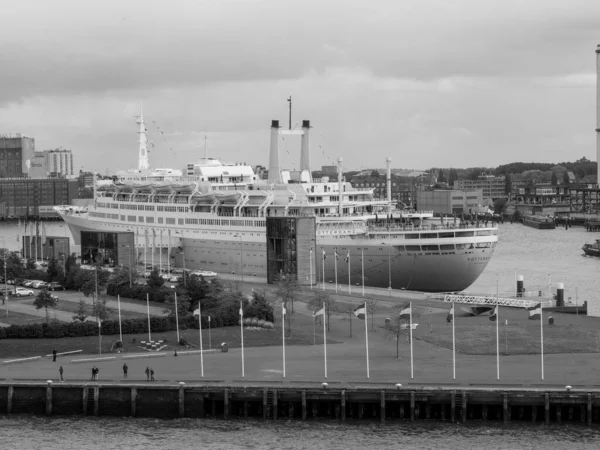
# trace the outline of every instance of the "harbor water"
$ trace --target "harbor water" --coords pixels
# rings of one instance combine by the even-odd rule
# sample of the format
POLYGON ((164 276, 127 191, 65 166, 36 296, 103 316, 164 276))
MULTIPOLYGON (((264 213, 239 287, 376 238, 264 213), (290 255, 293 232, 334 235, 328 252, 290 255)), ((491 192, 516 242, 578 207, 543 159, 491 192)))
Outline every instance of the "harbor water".
POLYGON ((577 426, 556 425, 549 428, 539 425, 479 425, 475 423, 467 426, 435 423, 409 423, 405 422, 371 423, 306 422, 282 420, 277 422, 249 420, 222 421, 209 419, 200 420, 188 419, 166 420, 119 418, 55 418, 10 416, 0 419, 0 449, 85 449, 89 450, 120 449, 139 450, 204 448, 230 450, 236 449, 319 450, 382 448, 468 450, 485 448, 489 450, 512 449, 596 449, 600 444, 600 430, 577 426))
MULTIPOLYGON (((577 425, 555 425, 546 428, 542 425, 486 423, 471 422, 467 426, 454 424, 393 422, 379 423, 322 421, 308 422, 281 420, 277 421, 192 419, 166 420, 119 418, 0 416, 0 449, 60 448, 67 449, 176 449, 200 447, 218 449, 295 449, 412 448, 477 449, 551 449, 555 448, 590 449, 600 447, 600 429, 577 425)), ((469 293, 484 295, 514 295, 515 275, 523 275, 526 291, 534 295, 548 296, 549 284, 554 292, 559 281, 565 285, 565 299, 584 301, 598 297, 598 277, 600 269, 600 258, 583 257, 582 244, 600 237, 581 228, 538 230, 521 225, 504 223, 499 226, 499 243, 495 253, 481 277, 469 289, 469 293)), ((0 233, 9 248, 18 250, 17 236, 24 234, 15 223, 0 225, 0 233)), ((70 236, 67 227, 59 222, 46 223, 46 235, 70 236)))

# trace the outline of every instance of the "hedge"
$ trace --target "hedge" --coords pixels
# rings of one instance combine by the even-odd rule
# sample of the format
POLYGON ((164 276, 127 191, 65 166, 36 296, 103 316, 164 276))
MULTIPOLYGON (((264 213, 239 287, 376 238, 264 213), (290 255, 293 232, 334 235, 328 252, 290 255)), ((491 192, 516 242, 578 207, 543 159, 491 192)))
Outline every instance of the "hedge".
MULTIPOLYGON (((92 336, 98 335, 98 326, 96 321, 41 324, 13 325, 4 328, 0 327, 0 339, 35 339, 92 336)), ((239 325, 239 316, 233 317, 227 310, 215 310, 202 315, 202 329, 208 328, 208 315, 211 316, 211 328, 239 325)), ((121 320, 122 334, 139 334, 148 332, 148 322, 146 318, 121 320)), ((161 332, 176 331, 176 325, 174 315, 161 317, 155 316, 150 318, 151 332, 161 332)), ((112 335, 119 335, 119 321, 107 320, 102 322, 101 331, 103 336, 112 335)), ((179 329, 183 330, 191 328, 198 329, 198 318, 190 314, 180 318, 179 323, 179 329)))

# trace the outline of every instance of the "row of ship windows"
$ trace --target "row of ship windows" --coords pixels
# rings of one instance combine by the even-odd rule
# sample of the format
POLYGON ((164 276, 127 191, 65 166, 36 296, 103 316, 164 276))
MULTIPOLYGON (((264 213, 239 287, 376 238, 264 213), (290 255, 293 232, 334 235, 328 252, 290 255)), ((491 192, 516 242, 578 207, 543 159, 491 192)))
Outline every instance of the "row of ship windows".
MULTIPOLYGON (((418 245, 394 246, 394 251, 407 252, 419 252, 417 251, 432 252, 460 250, 480 249, 489 248, 495 248, 496 244, 495 242, 478 242, 480 243, 462 244, 453 244, 431 245, 418 245)), ((338 257, 346 256, 348 249, 340 247, 338 251, 338 257)), ((361 252, 369 250, 369 247, 359 248, 356 249, 361 252)), ((379 252, 388 251, 381 247, 378 248, 379 252)), ((327 256, 327 253, 323 254, 327 256)))
MULTIPOLYGON (((221 219, 197 219, 169 218, 157 217, 157 224, 177 225, 203 225, 226 226, 266 227, 266 221, 262 220, 253 221, 249 220, 221 219)), ((155 224, 155 218, 148 216, 139 216, 127 215, 129 216, 115 214, 94 212, 89 212, 90 217, 105 218, 113 219, 130 222, 146 223, 155 224)))
POLYGON ((471 237, 478 236, 491 236, 497 234, 497 230, 480 230, 476 231, 467 231, 445 232, 434 233, 436 232, 419 233, 387 234, 380 234, 374 233, 370 235, 370 239, 383 239, 388 238, 397 239, 395 238, 408 240, 415 239, 426 239, 471 237))

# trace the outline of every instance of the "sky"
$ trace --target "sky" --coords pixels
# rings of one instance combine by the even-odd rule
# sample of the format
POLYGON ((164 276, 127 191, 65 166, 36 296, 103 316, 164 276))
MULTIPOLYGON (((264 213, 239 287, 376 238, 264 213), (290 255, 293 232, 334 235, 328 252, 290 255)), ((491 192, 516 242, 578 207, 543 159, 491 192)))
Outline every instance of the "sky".
MULTIPOLYGON (((596 48, 599 43, 600 2, 596 0, 294 0, 104 0, 100 2, 57 0, 50 2, 0 0, 0 134, 16 133, 35 138, 37 151, 61 147, 73 150, 75 167, 102 172, 137 167, 138 136, 135 120, 141 101, 149 130, 151 166, 181 168, 207 154, 229 162, 268 165, 271 119, 288 126, 288 96, 292 96, 292 125, 296 128, 303 119, 311 120, 311 163, 314 170, 343 158, 345 171, 384 166, 389 155, 395 168, 427 169, 433 167, 492 167, 516 161, 551 162, 571 161, 584 156, 595 161, 596 99, 596 48)), ((299 138, 288 136, 279 143, 283 168, 298 169, 300 159, 299 138)))

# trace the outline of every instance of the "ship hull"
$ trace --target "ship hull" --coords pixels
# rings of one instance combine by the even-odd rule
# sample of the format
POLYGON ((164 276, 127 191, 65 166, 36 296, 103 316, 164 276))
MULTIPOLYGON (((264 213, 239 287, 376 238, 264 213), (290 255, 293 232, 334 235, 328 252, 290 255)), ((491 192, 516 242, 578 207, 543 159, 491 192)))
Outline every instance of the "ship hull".
MULTIPOLYGON (((404 246, 385 245, 378 243, 374 245, 366 240, 317 238, 317 251, 313 252, 312 279, 298 280, 303 284, 337 284, 343 290, 352 290, 364 286, 371 287, 401 289, 430 292, 457 292, 467 289, 482 273, 493 253, 496 244, 487 247, 448 251, 404 251, 404 246), (339 255, 336 262, 334 255, 337 247, 339 255), (349 252, 350 265, 345 259, 349 252)), ((243 238, 237 240, 232 236, 236 233, 201 229, 194 230, 172 229, 147 236, 142 229, 104 222, 91 220, 83 215, 62 215, 71 230, 76 244, 80 244, 81 231, 110 232, 123 232, 132 231, 136 234, 137 264, 167 267, 184 267, 191 270, 209 270, 215 272, 265 278, 267 274, 266 236, 264 229, 243 233, 243 238)))

